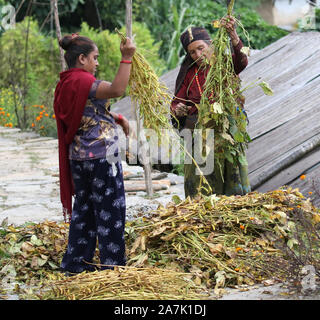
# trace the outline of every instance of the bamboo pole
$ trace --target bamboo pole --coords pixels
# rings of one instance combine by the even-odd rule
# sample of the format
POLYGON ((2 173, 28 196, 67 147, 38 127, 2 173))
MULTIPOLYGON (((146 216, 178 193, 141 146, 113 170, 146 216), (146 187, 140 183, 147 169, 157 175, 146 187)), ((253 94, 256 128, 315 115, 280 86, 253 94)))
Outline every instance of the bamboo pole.
MULTIPOLYGON (((57 0, 51 0, 51 5, 53 9, 54 13, 56 30, 56 34, 59 42, 62 37, 61 34, 61 30, 60 25, 58 7, 57 0)), ((59 45, 60 55, 60 59, 62 71, 65 71, 66 69, 66 63, 65 63, 63 50, 59 45)))
MULTIPOLYGON (((141 158, 141 162, 143 166, 145 177, 146 191, 148 196, 153 196, 153 190, 151 172, 151 168, 150 157, 148 157, 148 144, 144 135, 141 129, 141 125, 140 120, 138 114, 138 110, 134 110, 134 115, 137 125, 138 155, 140 154, 141 158)), ((127 37, 132 38, 132 0, 126 0, 126 29, 127 37)), ((149 152, 150 155, 150 149, 149 152)))

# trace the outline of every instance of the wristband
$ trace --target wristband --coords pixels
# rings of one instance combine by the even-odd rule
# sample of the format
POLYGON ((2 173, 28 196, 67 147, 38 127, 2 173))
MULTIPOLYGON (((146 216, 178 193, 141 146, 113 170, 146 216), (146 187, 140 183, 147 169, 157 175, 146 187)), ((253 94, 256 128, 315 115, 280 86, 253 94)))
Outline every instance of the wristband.
POLYGON ((118 119, 115 121, 118 125, 123 119, 123 118, 122 114, 118 114, 118 119))
POLYGON ((120 63, 131 64, 132 64, 132 61, 128 60, 121 60, 120 63))

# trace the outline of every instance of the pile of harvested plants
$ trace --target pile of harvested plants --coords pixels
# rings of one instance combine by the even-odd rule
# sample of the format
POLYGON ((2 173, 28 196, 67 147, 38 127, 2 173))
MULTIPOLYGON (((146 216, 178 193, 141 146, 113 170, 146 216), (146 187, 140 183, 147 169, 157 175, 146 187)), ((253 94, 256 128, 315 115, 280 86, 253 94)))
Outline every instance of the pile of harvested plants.
POLYGON ((64 223, 58 223, 51 221, 47 221, 40 223, 30 223, 20 226, 7 225, 5 220, 0 227, 0 281, 4 278, 26 283, 30 284, 38 282, 39 280, 47 278, 48 273, 59 272, 59 266, 67 244, 68 232, 68 225, 64 223))
MULTIPOLYGON (((268 269, 267 261, 281 259, 286 263, 290 263, 290 258, 282 248, 284 244, 293 251, 298 251, 302 244, 298 242, 306 238, 306 234, 301 234, 297 239, 297 212, 301 213, 306 220, 319 232, 320 220, 319 210, 313 207, 310 201, 305 199, 300 192, 289 188, 277 190, 266 193, 251 193, 244 196, 202 196, 191 201, 189 197, 183 201, 169 204, 166 208, 162 207, 148 217, 144 217, 139 220, 128 223, 127 228, 129 265, 138 266, 155 266, 163 268, 172 268, 178 271, 193 273, 198 279, 198 283, 205 283, 209 288, 216 287, 233 286, 241 284, 253 284, 272 277, 283 279, 285 267, 272 270, 268 269)), ((314 246, 305 250, 313 250, 315 258, 320 262, 320 253, 319 246, 314 246)), ((305 233, 309 232, 308 237, 318 237, 319 233, 312 233, 311 227, 305 233)))
POLYGON ((207 299, 209 295, 206 291, 195 284, 190 278, 190 274, 165 270, 157 268, 143 268, 117 267, 112 270, 105 270, 82 274, 52 282, 36 295, 34 297, 42 300, 46 299, 73 300, 156 300, 207 299))
MULTIPOLYGON (((320 211, 296 189, 284 188, 266 193, 253 192, 243 196, 201 196, 192 200, 188 198, 182 201, 176 195, 166 207, 161 206, 148 214, 127 222, 126 227, 127 267, 116 267, 115 269, 83 274, 66 279, 58 269, 67 244, 68 225, 64 223, 48 222, 17 227, 5 225, 4 221, 0 229, 1 236, 0 247, 0 282, 22 282, 34 286, 42 283, 45 287, 33 298, 44 299, 201 299, 207 295, 206 290, 237 286, 242 284, 251 285, 272 278, 285 282, 291 269, 297 273, 306 265, 313 265, 318 276, 320 271, 320 211)), ((98 261, 98 251, 94 261, 98 261)))

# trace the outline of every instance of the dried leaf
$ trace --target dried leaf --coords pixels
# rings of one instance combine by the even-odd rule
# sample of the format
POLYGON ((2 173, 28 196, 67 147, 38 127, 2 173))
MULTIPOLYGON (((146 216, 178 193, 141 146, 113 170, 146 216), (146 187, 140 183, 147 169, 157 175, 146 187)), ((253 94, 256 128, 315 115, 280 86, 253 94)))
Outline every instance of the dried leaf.
POLYGON ((242 47, 241 50, 241 52, 248 56, 250 56, 250 48, 248 47, 242 47))
POLYGON ((43 242, 34 235, 33 234, 30 240, 31 244, 36 245, 34 246, 39 246, 43 245, 43 242))
POLYGON ((213 105, 213 111, 218 114, 222 114, 223 112, 221 104, 217 102, 216 101, 213 105))
POLYGON ((167 226, 163 226, 159 228, 158 228, 153 231, 151 235, 149 235, 150 237, 154 237, 159 235, 163 233, 168 227, 167 226))
POLYGON ((23 242, 21 246, 21 250, 28 253, 28 252, 32 252, 34 249, 33 245, 29 242, 23 242))
POLYGON ((219 253, 223 252, 224 249, 222 244, 220 243, 217 244, 207 243, 208 247, 209 247, 210 251, 213 255, 215 255, 219 253))
POLYGON ((131 254, 135 253, 137 249, 140 245, 141 241, 141 236, 137 237, 139 238, 136 238, 135 242, 134 242, 130 251, 130 255, 131 254))
POLYGON ((215 274, 214 278, 215 276, 216 282, 215 289, 217 289, 221 287, 224 287, 225 285, 226 276, 226 272, 224 271, 219 271, 215 274))
POLYGON ((265 94, 271 96, 274 94, 273 91, 269 85, 269 84, 264 81, 263 80, 260 84, 259 82, 259 85, 262 89, 265 94))

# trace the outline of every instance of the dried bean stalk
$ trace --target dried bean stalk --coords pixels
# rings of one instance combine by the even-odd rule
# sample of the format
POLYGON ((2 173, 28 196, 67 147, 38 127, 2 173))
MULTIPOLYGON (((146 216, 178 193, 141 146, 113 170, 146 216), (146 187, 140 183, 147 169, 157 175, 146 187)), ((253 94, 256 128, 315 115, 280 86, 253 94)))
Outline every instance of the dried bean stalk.
MULTIPOLYGON (((200 102, 198 128, 210 128, 215 130, 215 160, 219 166, 226 159, 233 163, 237 163, 244 152, 250 139, 246 127, 246 117, 242 110, 242 106, 244 99, 240 91, 240 78, 234 72, 229 35, 224 27, 220 27, 210 47, 213 53, 209 62, 212 67, 209 70, 206 80, 202 97, 200 102)), ((234 1, 231 1, 228 8, 228 15, 231 15, 234 3, 234 1)))

